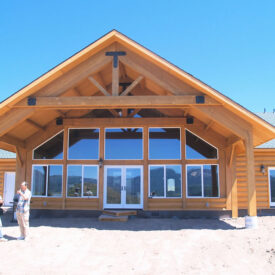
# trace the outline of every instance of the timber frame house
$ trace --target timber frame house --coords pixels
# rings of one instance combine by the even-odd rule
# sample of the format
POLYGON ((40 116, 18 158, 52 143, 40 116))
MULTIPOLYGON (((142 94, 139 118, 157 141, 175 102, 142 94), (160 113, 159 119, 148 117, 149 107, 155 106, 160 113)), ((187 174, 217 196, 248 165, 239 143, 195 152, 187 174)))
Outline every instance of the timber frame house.
POLYGON ((32 209, 74 209, 101 210, 105 208, 130 208, 148 210, 232 210, 232 217, 238 217, 238 209, 248 209, 248 216, 257 216, 257 209, 269 207, 268 191, 262 191, 261 186, 256 187, 256 177, 260 170, 254 159, 254 148, 259 145, 275 138, 275 127, 260 118, 222 94, 117 31, 113 30, 87 47, 54 68, 8 98, 0 104, 0 148, 16 152, 16 187, 24 180, 30 183, 33 195, 32 202, 32 209))

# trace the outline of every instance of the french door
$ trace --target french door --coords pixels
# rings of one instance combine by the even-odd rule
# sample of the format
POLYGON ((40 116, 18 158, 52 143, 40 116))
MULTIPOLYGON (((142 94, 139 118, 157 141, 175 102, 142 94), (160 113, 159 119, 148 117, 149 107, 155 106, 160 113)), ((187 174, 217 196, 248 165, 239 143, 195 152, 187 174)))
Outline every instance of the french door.
POLYGON ((104 166, 104 208, 129 209, 143 209, 143 166, 104 166))
POLYGON ((271 167, 273 168, 269 168, 269 187, 270 189, 269 188, 270 198, 270 206, 275 206, 275 167, 271 167))

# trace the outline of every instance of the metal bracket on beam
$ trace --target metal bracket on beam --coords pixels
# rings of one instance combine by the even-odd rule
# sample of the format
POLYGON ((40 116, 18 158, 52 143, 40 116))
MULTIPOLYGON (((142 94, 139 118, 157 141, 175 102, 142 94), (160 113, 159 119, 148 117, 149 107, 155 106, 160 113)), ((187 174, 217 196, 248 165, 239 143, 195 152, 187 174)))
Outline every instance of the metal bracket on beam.
POLYGON ((31 106, 35 106, 36 104, 36 98, 34 97, 29 97, 27 103, 28 101, 28 105, 31 106))
POLYGON ((193 124, 194 122, 194 118, 192 117, 187 117, 186 122, 188 124, 193 124))
POLYGON ((106 52, 105 55, 108 56, 113 56, 113 67, 116 68, 118 67, 118 56, 125 56, 126 54, 126 52, 122 51, 118 51, 116 52, 106 52))
POLYGON ((196 96, 196 104, 204 104, 205 102, 205 97, 203 96, 196 96))
POLYGON ((57 118, 56 121, 56 125, 63 125, 63 119, 61 118, 57 118))

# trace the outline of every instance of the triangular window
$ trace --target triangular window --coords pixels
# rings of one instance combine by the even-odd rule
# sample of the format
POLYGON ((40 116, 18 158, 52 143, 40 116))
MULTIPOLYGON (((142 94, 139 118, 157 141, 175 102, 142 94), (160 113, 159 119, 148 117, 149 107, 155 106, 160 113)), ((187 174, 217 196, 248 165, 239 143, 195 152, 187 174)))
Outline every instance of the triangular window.
POLYGON ((218 151, 215 147, 203 140, 201 138, 187 130, 186 131, 186 159, 217 159, 218 157, 218 151))
POLYGON ((34 148, 33 155, 33 159, 63 159, 63 130, 62 132, 56 135, 35 149, 34 148))

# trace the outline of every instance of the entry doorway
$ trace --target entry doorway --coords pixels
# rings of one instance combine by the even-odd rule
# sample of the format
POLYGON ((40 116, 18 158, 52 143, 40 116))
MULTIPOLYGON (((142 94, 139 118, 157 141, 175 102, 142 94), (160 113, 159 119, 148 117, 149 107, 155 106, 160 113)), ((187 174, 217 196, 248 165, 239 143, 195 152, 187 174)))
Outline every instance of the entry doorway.
POLYGON ((13 201, 13 199, 15 192, 15 172, 5 172, 4 177, 4 196, 3 198, 4 202, 4 206, 11 206, 13 201))
POLYGON ((270 201, 270 206, 275 206, 275 167, 273 167, 268 169, 269 173, 269 185, 270 201))
POLYGON ((104 166, 104 208, 125 209, 143 209, 143 166, 104 166))

